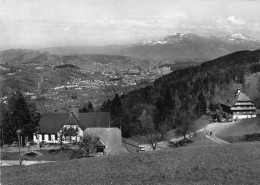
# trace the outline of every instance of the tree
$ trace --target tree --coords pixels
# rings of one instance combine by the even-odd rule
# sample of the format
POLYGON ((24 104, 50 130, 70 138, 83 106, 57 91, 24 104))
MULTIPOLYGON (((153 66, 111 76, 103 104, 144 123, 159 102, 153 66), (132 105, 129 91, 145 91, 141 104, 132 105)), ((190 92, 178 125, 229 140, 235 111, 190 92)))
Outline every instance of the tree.
POLYGON ((26 100, 20 92, 17 92, 11 96, 8 100, 7 102, 6 109, 2 110, 1 110, 3 117, 1 117, 2 125, 2 127, 4 131, 4 137, 5 143, 10 144, 14 141, 17 141, 17 135, 16 131, 21 128, 22 132, 21 134, 22 138, 23 144, 25 143, 25 138, 27 138, 32 139, 33 135, 33 134, 38 126, 38 123, 40 118, 40 114, 38 113, 37 113, 35 104, 26 101, 26 100))
POLYGON ((73 159, 75 159, 87 157, 91 157, 96 151, 96 147, 99 141, 99 139, 98 137, 93 135, 88 134, 84 136, 82 141, 80 142, 79 142, 78 146, 79 148, 73 152, 70 158, 73 159))
POLYGON ((143 112, 139 118, 141 125, 141 126, 140 130, 142 134, 143 135, 147 138, 152 149, 155 150, 157 147, 158 142, 162 141, 163 140, 163 136, 160 131, 156 130, 155 125, 153 121, 153 119, 151 115, 149 114, 147 110, 143 110, 143 112))
POLYGON ((94 112, 94 108, 91 102, 88 102, 88 105, 87 112, 94 112))
POLYGON ((120 97, 119 97, 118 93, 116 93, 114 98, 111 103, 110 110, 111 110, 111 114, 112 116, 116 116, 119 115, 122 110, 122 105, 120 97))
POLYGON ((82 113, 94 112, 94 108, 91 102, 89 100, 87 107, 84 105, 83 109, 80 109, 79 112, 82 113))
POLYGON ((195 117, 189 111, 188 113, 183 111, 179 111, 177 114, 175 121, 176 129, 176 134, 184 137, 185 140, 186 138, 186 136, 191 133, 195 130, 195 122, 194 124, 195 117))
POLYGON ((70 138, 70 143, 72 141, 71 138, 74 136, 78 136, 78 128, 77 127, 75 128, 71 126, 69 128, 65 128, 63 133, 65 137, 69 137, 70 138))
POLYGON ((103 102, 100 108, 100 111, 105 112, 110 112, 111 114, 111 101, 109 98, 107 101, 103 102))
POLYGON ((200 116, 206 113, 207 105, 206 100, 202 91, 201 92, 198 97, 198 101, 195 109, 198 116, 200 116))
POLYGON ((87 113, 87 109, 85 105, 84 105, 83 109, 80 109, 79 112, 82 113, 87 113))

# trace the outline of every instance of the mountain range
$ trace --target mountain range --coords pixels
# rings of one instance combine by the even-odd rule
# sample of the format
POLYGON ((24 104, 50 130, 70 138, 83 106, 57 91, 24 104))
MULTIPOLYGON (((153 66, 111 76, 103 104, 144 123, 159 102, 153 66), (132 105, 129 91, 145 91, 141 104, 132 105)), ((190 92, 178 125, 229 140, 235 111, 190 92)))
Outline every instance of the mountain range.
POLYGON ((205 61, 229 54, 230 53, 242 50, 254 50, 260 48, 260 41, 244 35, 239 33, 230 35, 225 37, 207 36, 198 35, 190 33, 180 33, 174 32, 164 38, 157 40, 149 40, 134 44, 126 45, 118 46, 120 45, 100 46, 91 46, 69 47, 55 47, 42 49, 39 51, 48 52, 54 54, 62 55, 81 54, 97 54, 120 55, 127 56, 139 59, 149 59, 165 61, 198 61, 200 62, 205 61))

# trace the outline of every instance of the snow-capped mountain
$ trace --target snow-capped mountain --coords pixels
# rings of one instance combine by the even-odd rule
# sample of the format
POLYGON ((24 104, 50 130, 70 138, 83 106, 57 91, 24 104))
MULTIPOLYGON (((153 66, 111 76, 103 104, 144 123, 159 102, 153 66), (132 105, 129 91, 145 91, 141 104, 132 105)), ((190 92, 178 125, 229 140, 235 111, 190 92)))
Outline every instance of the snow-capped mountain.
POLYGON ((259 42, 259 41, 250 37, 244 35, 240 33, 231 34, 231 35, 224 37, 206 36, 202 36, 189 33, 184 33, 172 32, 174 33, 170 33, 169 36, 159 40, 146 40, 141 44, 145 45, 149 45, 164 44, 171 44, 185 40, 189 39, 191 40, 195 38, 207 40, 218 39, 225 41, 234 41, 238 42, 242 41, 259 42))
POLYGON ((189 33, 184 33, 172 32, 174 33, 170 33, 169 36, 166 37, 162 39, 158 40, 147 40, 142 43, 142 44, 147 45, 145 44, 149 45, 164 44, 169 44, 182 41, 184 39, 186 39, 190 37, 192 35, 189 33))
POLYGON ((257 40, 239 33, 238 33, 223 37, 211 36, 206 36, 189 33, 181 33, 175 32, 170 34, 164 38, 156 40, 149 40, 139 43, 129 45, 119 46, 106 46, 94 47, 96 46, 65 48, 49 48, 40 51, 47 51, 51 53, 64 55, 69 54, 101 54, 120 55, 129 56, 134 58, 145 59, 150 59, 166 61, 191 61, 195 60, 198 61, 202 61, 215 58, 226 55, 233 52, 243 50, 253 50, 260 49, 260 41, 257 40))
POLYGON ((242 41, 240 40, 249 41, 258 41, 250 37, 244 35, 240 33, 236 33, 234 34, 233 34, 229 36, 227 36, 227 39, 231 41, 242 41))

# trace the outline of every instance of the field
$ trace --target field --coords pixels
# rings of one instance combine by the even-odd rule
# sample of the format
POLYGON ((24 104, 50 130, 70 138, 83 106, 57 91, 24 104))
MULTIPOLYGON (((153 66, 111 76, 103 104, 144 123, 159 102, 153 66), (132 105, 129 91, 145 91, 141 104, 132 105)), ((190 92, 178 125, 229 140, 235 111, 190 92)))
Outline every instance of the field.
MULTIPOLYGON (((23 160, 42 161, 61 161, 70 160, 70 157, 73 151, 74 150, 64 150, 60 151, 59 149, 55 149, 51 150, 39 150, 35 152, 38 152, 43 155, 37 155, 34 157, 30 157, 21 155, 23 160)), ((7 152, 1 151, 1 159, 4 160, 18 160, 19 158, 19 152, 7 152)))
POLYGON ((157 151, 126 154, 118 156, 110 156, 97 158, 93 158, 65 161, 27 166, 2 167, 2 184, 24 184, 28 185, 45 184, 196 184, 200 185, 207 184, 260 184, 260 143, 255 142, 253 143, 248 143, 224 145, 200 146, 192 147, 183 147, 172 149, 157 151))
POLYGON ((249 134, 260 133, 260 117, 256 118, 255 118, 244 120, 242 120, 233 126, 230 127, 224 130, 223 132, 217 133, 217 136, 222 139, 232 143, 239 142, 241 141, 242 136, 246 135, 244 134, 249 134))

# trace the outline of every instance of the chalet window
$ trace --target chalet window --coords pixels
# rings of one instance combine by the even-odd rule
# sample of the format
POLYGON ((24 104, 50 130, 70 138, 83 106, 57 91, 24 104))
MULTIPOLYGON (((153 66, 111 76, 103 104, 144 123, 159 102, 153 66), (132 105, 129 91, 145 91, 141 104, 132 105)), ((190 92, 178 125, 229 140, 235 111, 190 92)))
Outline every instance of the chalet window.
POLYGON ((51 134, 48 134, 48 140, 51 141, 51 134))
POLYGON ((42 135, 42 139, 44 142, 45 138, 44 134, 42 134, 42 135))

